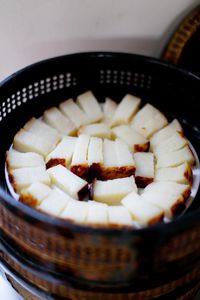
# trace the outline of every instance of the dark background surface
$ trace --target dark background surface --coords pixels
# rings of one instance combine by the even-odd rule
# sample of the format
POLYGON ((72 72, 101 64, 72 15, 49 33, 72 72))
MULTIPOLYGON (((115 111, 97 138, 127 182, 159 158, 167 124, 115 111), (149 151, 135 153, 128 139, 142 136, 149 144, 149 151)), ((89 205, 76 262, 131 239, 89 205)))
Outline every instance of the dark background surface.
POLYGON ((188 43, 187 43, 183 49, 182 56, 181 54, 180 60, 178 64, 182 67, 184 68, 200 75, 200 27, 192 36, 188 43))

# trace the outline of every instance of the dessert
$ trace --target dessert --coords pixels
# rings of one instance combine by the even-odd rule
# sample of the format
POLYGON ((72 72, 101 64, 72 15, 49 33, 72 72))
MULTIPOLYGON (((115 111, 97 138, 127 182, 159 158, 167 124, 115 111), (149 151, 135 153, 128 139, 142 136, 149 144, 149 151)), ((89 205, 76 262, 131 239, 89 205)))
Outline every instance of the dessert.
POLYGON ((83 134, 89 134, 87 135, 103 138, 110 138, 111 136, 111 131, 108 125, 104 123, 95 123, 93 124, 87 125, 80 127, 79 132, 78 130, 78 135, 83 134))
POLYGON ((164 216, 163 211, 162 209, 152 203, 150 203, 144 199, 134 191, 128 195, 122 200, 122 204, 126 207, 132 216, 134 220, 138 222, 140 225, 144 225, 156 223, 162 220, 164 216))
POLYGON ((77 138, 76 137, 66 136, 62 138, 62 139, 52 152, 49 153, 46 157, 46 162, 47 168, 52 167, 58 164, 59 164, 63 165, 67 167, 71 162, 75 147, 77 140, 77 138))
POLYGON ((83 224, 86 223, 86 217, 88 213, 88 202, 78 201, 71 201, 67 204, 69 205, 64 209, 60 215, 61 218, 67 219, 71 221, 72 222, 79 223, 83 224))
POLYGON ((74 150, 71 163, 70 170, 77 175, 81 177, 83 177, 87 175, 89 167, 88 164, 88 160, 87 156, 90 138, 90 136, 88 135, 83 134, 78 137, 74 150))
POLYGON ((50 177, 53 184, 54 184, 62 190, 76 199, 80 199, 84 198, 85 194, 87 194, 88 190, 88 185, 87 181, 84 180, 70 171, 66 168, 61 165, 57 165, 47 170, 47 175, 48 173, 50 177))
POLYGON ((83 125, 85 125, 89 123, 89 120, 87 116, 73 100, 74 99, 68 99, 60 104, 59 107, 62 113, 66 116, 75 124, 76 128, 78 128, 83 125))
POLYGON ((121 139, 126 143, 128 144, 130 149, 132 152, 147 151, 149 147, 149 141, 143 136, 139 133, 134 130, 130 125, 121 125, 112 129, 112 132, 115 138, 117 138, 116 137, 121 139))
POLYGON ((139 152, 134 154, 134 158, 136 167, 135 178, 137 185, 137 186, 142 188, 154 181, 154 157, 153 153, 141 152, 139 152))
POLYGON ((7 168, 12 170, 13 169, 21 168, 26 167, 32 167, 45 166, 45 164, 44 160, 42 156, 34 152, 27 152, 25 153, 19 152, 13 149, 12 149, 8 151, 7 150, 6 157, 7 168))
POLYGON ((141 102, 141 99, 132 95, 128 94, 121 100, 121 101, 116 110, 112 119, 111 126, 113 127, 118 125, 125 124, 129 123, 132 118, 136 113, 138 110, 139 106, 141 102))
POLYGON ((155 175, 154 180, 157 181, 174 181, 178 183, 188 184, 192 184, 193 177, 192 173, 192 169, 190 165, 188 163, 184 163, 180 165, 175 167, 161 168, 157 169, 155 175))
POLYGON ((130 176, 130 177, 114 179, 110 180, 103 181, 95 180, 93 184, 93 191, 92 195, 94 200, 97 201, 109 204, 119 204, 123 198, 134 190, 137 191, 137 187, 133 176, 130 176))
POLYGON ((89 201, 88 204, 88 210, 87 214, 86 221, 88 224, 98 225, 100 224, 104 226, 107 225, 108 221, 108 213, 107 209, 108 207, 107 205, 103 203, 99 203, 94 201, 89 201))
POLYGON ((131 215, 126 207, 119 205, 120 206, 114 205, 116 206, 108 206, 108 221, 110 225, 115 227, 118 226, 131 226, 133 222, 132 223, 132 219, 131 215))
POLYGON ((61 134, 68 135, 72 135, 75 133, 76 129, 75 124, 63 114, 61 112, 58 108, 54 107, 51 108, 45 111, 43 116, 45 122, 54 128, 61 134))
POLYGON ((151 137, 153 134, 162 128, 167 125, 168 122, 166 118, 158 109, 151 105, 151 104, 148 103, 136 114, 131 123, 131 125, 135 130, 137 132, 147 138, 151 137))
POLYGON ((53 128, 47 125, 47 124, 40 120, 35 118, 31 118, 25 125, 24 128, 25 130, 33 133, 34 134, 38 135, 46 140, 50 141, 54 144, 56 144, 59 142, 60 138, 60 134, 53 128))
POLYGON ((35 182, 40 182, 44 183, 48 185, 50 184, 50 179, 48 174, 46 171, 45 167, 41 166, 43 167, 38 166, 40 167, 25 167, 12 170, 10 169, 9 173, 9 177, 11 184, 12 182, 13 187, 16 192, 19 192, 30 185, 35 182))
POLYGON ((155 155, 157 162, 156 167, 159 168, 170 167, 174 167, 186 162, 190 165, 192 165, 195 163, 195 159, 193 154, 188 145, 185 146, 185 147, 176 151, 169 152, 165 152, 155 153, 155 155))
POLYGON ((130 176, 135 174, 136 165, 135 162, 134 158, 128 147, 129 146, 119 139, 116 139, 115 142, 115 149, 116 155, 117 161, 116 159, 118 170, 118 177, 121 178, 130 176))
POLYGON ((33 207, 37 207, 42 201, 43 200, 49 195, 52 190, 49 186, 40 182, 35 182, 26 188, 21 191, 20 196, 20 200, 25 203, 33 207))
POLYGON ((33 133, 22 128, 23 129, 20 129, 18 133, 15 135, 13 143, 14 149, 19 151, 20 152, 34 152, 39 154, 43 156, 44 157, 54 149, 56 145, 56 143, 51 141, 47 139, 45 139, 41 136, 33 133))
POLYGON ((88 178, 91 182, 95 177, 99 178, 102 171, 103 166, 104 162, 103 155, 103 140, 99 138, 95 137, 90 137, 90 140, 88 148, 88 154, 87 152, 88 158, 89 171, 88 174, 88 178))
POLYGON ((162 129, 158 131, 151 137, 150 142, 150 146, 151 150, 154 150, 154 146, 155 147, 163 142, 167 139, 171 137, 175 132, 178 132, 183 134, 183 130, 178 120, 174 119, 173 121, 162 129))
POLYGON ((105 123, 110 125, 112 120, 112 116, 114 115, 117 108, 117 103, 111 99, 107 97, 105 100, 105 102, 103 104, 103 122, 105 122, 105 123))
POLYGON ((82 109, 90 120, 90 123, 94 123, 99 121, 103 118, 103 114, 100 106, 98 102, 91 91, 89 91, 82 94, 77 97, 77 102, 82 109))
POLYGON ((193 186, 194 171, 196 160, 190 145, 178 120, 172 120, 169 124, 166 117, 150 103, 145 104, 140 110, 141 99, 130 94, 125 95, 119 104, 107 97, 101 106, 90 90, 78 96, 76 100, 71 98, 62 102, 58 106, 47 109, 40 118, 32 117, 16 134, 11 147, 6 154, 6 171, 13 190, 19 195, 19 201, 54 217, 70 222, 87 226, 119 228, 126 227, 131 228, 149 226, 156 223, 170 221, 187 207, 193 186))
POLYGON ((49 214, 57 216, 64 210, 70 201, 72 201, 72 200, 67 194, 62 192, 55 189, 54 189, 47 195, 39 205, 37 208, 42 211, 49 214))

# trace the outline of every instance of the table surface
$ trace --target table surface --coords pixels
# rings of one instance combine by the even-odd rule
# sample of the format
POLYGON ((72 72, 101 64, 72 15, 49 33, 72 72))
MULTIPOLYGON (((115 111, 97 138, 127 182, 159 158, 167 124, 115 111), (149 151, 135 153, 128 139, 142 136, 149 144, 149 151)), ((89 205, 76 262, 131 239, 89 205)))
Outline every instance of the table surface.
POLYGON ((0 299, 11 300, 22 300, 22 299, 15 291, 10 285, 3 277, 0 272, 0 299))

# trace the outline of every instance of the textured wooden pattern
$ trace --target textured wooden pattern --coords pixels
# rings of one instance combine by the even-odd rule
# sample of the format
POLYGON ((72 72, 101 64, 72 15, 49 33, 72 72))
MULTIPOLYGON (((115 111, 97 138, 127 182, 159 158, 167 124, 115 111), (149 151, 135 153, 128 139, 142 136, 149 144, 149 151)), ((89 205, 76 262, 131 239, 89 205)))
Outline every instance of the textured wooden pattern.
MULTIPOLYGON (((131 300, 137 300, 146 299, 151 300, 152 298, 150 294, 149 295, 150 298, 139 298, 135 297, 135 296, 130 298, 128 295, 117 295, 117 294, 110 296, 112 295, 105 295, 100 294, 92 295, 92 297, 91 297, 85 293, 85 295, 81 294, 78 294, 74 297, 81 297, 79 298, 64 298, 62 299, 75 300, 103 300, 101 299, 110 300, 122 300, 126 299, 131 300)), ((8 280, 16 291, 26 300, 41 300, 41 297, 38 297, 34 295, 28 290, 17 282, 15 279, 8 275, 7 276, 8 280)), ((179 297, 175 299, 180 300, 191 300, 194 298, 198 291, 200 287, 200 283, 198 283, 186 293, 179 297)), ((56 297, 56 299, 60 299, 58 298, 56 297)))
POLYGON ((200 251, 200 227, 196 226, 193 230, 188 230, 184 232, 179 234, 178 236, 170 237, 166 242, 165 247, 161 248, 159 252, 159 257, 168 261, 172 261, 181 259, 187 255, 191 254, 196 251, 200 251), (178 247, 182 250, 180 251, 176 251, 178 247))
MULTIPOLYGON (((194 280, 200 280, 200 268, 195 268, 183 276, 175 280, 157 287, 140 291, 134 292, 130 291, 125 293, 121 292, 117 294, 106 291, 98 292, 94 290, 76 288, 61 281, 57 280, 49 279, 49 280, 40 275, 36 274, 30 270, 21 266, 14 260, 9 256, 4 253, 1 253, 1 258, 27 282, 40 289, 41 291, 56 295, 56 297, 62 297, 65 299, 70 299, 74 300, 81 299, 86 299, 91 300, 96 299, 115 300, 113 299, 121 300, 125 298, 129 300, 146 300, 153 299, 160 296, 163 296, 171 292, 175 291, 179 288, 188 284, 194 280)), ((186 294, 182 299, 190 299, 189 296, 193 292, 189 290, 188 294, 188 298, 185 298, 186 294)), ((198 285, 195 291, 197 291, 198 285)))
MULTIPOLYGON (((25 252, 27 256, 32 257, 45 266, 51 266, 62 272, 66 271, 76 277, 83 278, 88 280, 107 281, 109 284, 118 280, 125 281, 134 280, 140 269, 144 267, 145 260, 151 260, 153 267, 156 272, 168 272, 168 264, 180 262, 183 260, 186 267, 191 263, 188 257, 200 251, 200 225, 175 236, 166 237, 151 256, 148 252, 147 245, 143 244, 142 238, 138 236, 133 238, 133 240, 128 240, 122 237, 113 237, 100 234, 95 236, 86 232, 86 233, 66 231, 66 233, 56 233, 50 230, 47 231, 39 227, 37 223, 33 224, 28 223, 24 218, 13 214, 4 207, 0 205, 0 214, 4 232, 10 238, 25 252), (144 252, 143 254, 140 249, 144 252)), ((151 238, 151 246, 154 244, 151 238)), ((196 264, 200 266, 200 261, 196 264)), ((170 264, 169 268, 173 267, 170 264)))
POLYGON ((57 267, 57 269, 66 270, 76 276, 94 280, 108 279, 116 272, 126 280, 127 270, 131 264, 132 271, 137 267, 136 254, 134 248, 131 252, 122 239, 121 244, 118 244, 119 240, 118 238, 112 238, 112 244, 109 236, 99 235, 95 236, 95 237, 89 234, 73 233, 66 231, 65 235, 40 229, 36 224, 29 224, 24 219, 12 214, 5 208, 0 205, 0 214, 4 232, 25 252, 45 264, 54 263, 57 267))
POLYGON ((187 16, 178 28, 170 40, 162 56, 162 58, 172 63, 177 64, 179 60, 185 45, 190 39, 200 26, 200 5, 197 10, 196 8, 189 16, 187 16))

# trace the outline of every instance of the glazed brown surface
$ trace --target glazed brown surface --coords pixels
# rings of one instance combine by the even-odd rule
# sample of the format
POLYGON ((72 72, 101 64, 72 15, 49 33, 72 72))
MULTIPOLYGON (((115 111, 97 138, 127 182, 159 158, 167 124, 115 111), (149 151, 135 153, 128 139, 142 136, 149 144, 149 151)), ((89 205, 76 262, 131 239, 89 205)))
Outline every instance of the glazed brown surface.
POLYGON ((24 203, 34 208, 34 206, 35 208, 38 202, 38 200, 28 193, 23 193, 22 195, 21 193, 19 200, 24 203))
POLYGON ((149 184, 153 182, 154 180, 153 178, 149 178, 140 176, 136 176, 135 179, 136 185, 140 188, 144 188, 149 184))
POLYGON ((54 159, 50 159, 46 164, 46 167, 47 169, 55 166, 60 164, 64 166, 65 168, 66 164, 66 160, 65 159, 61 159, 55 158, 54 159))
POLYGON ((162 222, 164 217, 164 213, 161 213, 161 214, 151 219, 149 223, 147 224, 151 225, 155 225, 154 224, 162 222))
POLYGON ((189 165, 188 167, 184 174, 184 177, 187 179, 188 183, 192 185, 193 181, 193 176, 192 169, 189 165))
POLYGON ((82 178, 86 178, 88 174, 89 168, 89 166, 87 165, 82 165, 84 164, 80 165, 71 166, 70 171, 71 169, 71 173, 72 172, 78 176, 82 178))
POLYGON ((123 167, 111 167, 105 168, 107 167, 102 167, 99 175, 99 179, 102 180, 107 180, 121 178, 129 177, 135 174, 135 166, 125 166, 123 167))
POLYGON ((146 142, 148 143, 142 145, 138 144, 138 146, 136 143, 133 147, 133 151, 136 152, 147 152, 149 150, 150 142, 146 142))
MULTIPOLYGON (((49 280, 43 276, 34 274, 31 269, 24 269, 19 263, 15 261, 5 253, 1 253, 0 256, 6 263, 23 278, 20 284, 12 275, 12 273, 8 273, 7 276, 8 281, 10 281, 13 286, 26 300, 34 299, 32 300, 39 299, 31 293, 29 286, 31 284, 36 287, 42 292, 47 292, 48 295, 51 295, 57 298, 61 297, 65 299, 77 300, 82 299, 98 300, 102 299, 111 300, 109 299, 115 300, 116 299, 120 300, 124 299, 135 300, 146 300, 155 299, 160 296, 170 293, 181 287, 185 286, 197 278, 200 278, 200 273, 199 268, 195 268, 189 271, 178 279, 172 280, 168 283, 163 285, 157 286, 153 288, 142 291, 139 290, 134 292, 133 291, 121 292, 115 294, 108 290, 104 290, 103 287, 98 291, 89 288, 85 290, 78 287, 74 287, 69 284, 60 281, 49 280)), ((191 299, 191 296, 194 296, 200 286, 199 282, 190 287, 183 295, 177 298, 182 300, 191 299)))

